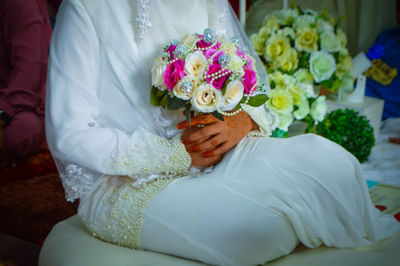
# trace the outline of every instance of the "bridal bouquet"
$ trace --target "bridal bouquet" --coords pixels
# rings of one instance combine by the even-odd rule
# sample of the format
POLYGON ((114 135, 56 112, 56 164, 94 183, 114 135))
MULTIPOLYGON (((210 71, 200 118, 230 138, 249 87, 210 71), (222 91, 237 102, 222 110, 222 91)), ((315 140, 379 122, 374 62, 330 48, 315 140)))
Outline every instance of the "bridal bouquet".
POLYGON ((272 109, 278 109, 274 103, 274 95, 285 96, 285 103, 287 107, 284 112, 278 112, 282 122, 279 128, 285 130, 293 119, 312 121, 316 124, 323 119, 322 111, 327 109, 323 107, 324 98, 318 98, 312 90, 318 87, 323 88, 331 92, 337 91, 338 89, 349 90, 353 88, 354 79, 349 72, 352 65, 352 60, 346 47, 347 43, 347 37, 335 21, 326 13, 318 13, 310 9, 290 8, 275 11, 266 17, 258 32, 250 36, 250 41, 263 62, 268 73, 273 76, 271 84, 271 98, 268 105, 272 109))
POLYGON ((187 120, 190 125, 190 110, 202 113, 210 113, 219 119, 223 120, 223 115, 230 116, 234 115, 242 110, 242 104, 246 104, 254 107, 261 106, 267 101, 268 97, 259 82, 254 59, 242 49, 237 38, 233 38, 229 40, 215 34, 211 29, 206 29, 203 34, 186 35, 181 41, 173 40, 162 49, 160 56, 156 58, 152 69, 152 79, 151 102, 153 106, 160 106, 169 110, 175 110, 185 107, 187 120))

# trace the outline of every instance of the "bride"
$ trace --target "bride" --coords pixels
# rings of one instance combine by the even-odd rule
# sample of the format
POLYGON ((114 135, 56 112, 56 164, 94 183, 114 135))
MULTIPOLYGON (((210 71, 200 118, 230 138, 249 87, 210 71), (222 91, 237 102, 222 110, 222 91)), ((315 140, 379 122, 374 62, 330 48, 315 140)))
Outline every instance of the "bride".
MULTIPOLYGON (((215 119, 210 115, 201 115, 193 119, 194 124, 205 127, 188 126, 181 111, 174 112, 161 110, 150 106, 151 66, 162 47, 172 39, 182 39, 185 34, 200 33, 206 28, 212 28, 220 34, 239 37, 243 45, 250 45, 226 0, 135 0, 64 0, 58 15, 50 51, 48 88, 46 103, 46 130, 49 146, 56 161, 68 201, 80 200, 78 215, 94 237, 122 246, 155 251, 218 265, 255 265, 289 254, 300 242, 312 249, 321 245, 336 247, 354 247, 371 244, 390 235, 400 228, 392 216, 380 214, 371 203, 359 163, 354 157, 339 146, 323 138, 313 135, 306 135, 285 139, 268 138, 272 122, 263 108, 249 108, 235 116, 227 117, 224 122, 215 119)), ((259 76, 266 75, 258 61, 259 76)))

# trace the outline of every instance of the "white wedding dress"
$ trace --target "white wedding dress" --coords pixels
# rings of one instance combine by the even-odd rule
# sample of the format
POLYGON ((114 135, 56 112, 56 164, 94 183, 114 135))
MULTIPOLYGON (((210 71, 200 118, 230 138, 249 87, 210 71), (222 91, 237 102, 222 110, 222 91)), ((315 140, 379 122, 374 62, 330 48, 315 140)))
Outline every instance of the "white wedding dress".
MULTIPOLYGON (((214 168, 204 173, 190 168, 190 157, 185 150, 175 125, 184 118, 180 112, 168 112, 150 106, 150 68, 161 47, 171 39, 179 39, 188 33, 201 32, 208 27, 214 28, 219 34, 238 35, 245 45, 249 42, 238 26, 226 1, 208 0, 141 1, 123 0, 64 0, 58 15, 50 52, 46 113, 46 129, 49 146, 56 161, 68 200, 80 199, 78 214, 93 235, 108 242, 132 248, 142 248, 218 265, 255 265, 290 253, 299 242, 309 247, 327 246, 340 247, 354 247, 371 244, 400 230, 399 224, 390 216, 379 213, 371 203, 359 163, 354 157, 339 146, 314 134, 285 139, 247 136, 214 168)), ((262 108, 246 110, 265 133, 270 129, 269 120, 262 108)))

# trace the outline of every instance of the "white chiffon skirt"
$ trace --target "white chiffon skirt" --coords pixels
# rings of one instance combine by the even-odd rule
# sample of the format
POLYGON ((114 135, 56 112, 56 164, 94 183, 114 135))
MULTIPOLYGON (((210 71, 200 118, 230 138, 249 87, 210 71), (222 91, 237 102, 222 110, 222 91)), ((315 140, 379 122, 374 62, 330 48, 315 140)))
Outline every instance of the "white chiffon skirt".
POLYGON ((131 185, 130 179, 124 178, 117 181, 105 178, 98 183, 93 191, 80 205, 78 213, 90 231, 97 237, 116 244, 132 247, 137 247, 200 261, 215 265, 254 265, 263 263, 290 253, 299 242, 311 248, 317 247, 323 244, 329 247, 356 247, 371 244, 400 230, 400 224, 392 216, 380 213, 372 204, 360 165, 355 157, 333 142, 314 135, 302 135, 288 139, 246 137, 219 163, 211 173, 200 176, 161 181, 147 190, 135 192, 131 185))

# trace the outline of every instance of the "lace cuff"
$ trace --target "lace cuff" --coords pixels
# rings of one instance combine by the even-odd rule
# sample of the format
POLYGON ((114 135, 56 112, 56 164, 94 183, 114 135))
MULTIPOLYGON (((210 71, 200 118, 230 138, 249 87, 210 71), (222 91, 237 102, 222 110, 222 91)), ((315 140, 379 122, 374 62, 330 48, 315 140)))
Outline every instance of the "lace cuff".
POLYGON ((254 130, 249 133, 248 136, 270 136, 272 132, 274 127, 275 121, 274 117, 262 106, 257 107, 253 107, 249 105, 244 105, 243 103, 242 107, 245 112, 251 117, 254 122, 258 124, 259 128, 259 130, 254 130))
POLYGON ((112 173, 116 175, 126 175, 136 180, 135 185, 137 186, 155 179, 169 177, 175 177, 185 175, 191 164, 191 157, 186 151, 185 147, 182 143, 180 133, 171 139, 164 138, 154 135, 148 131, 141 130, 133 137, 135 141, 132 142, 126 152, 122 153, 122 155, 112 159, 110 167, 112 173))

